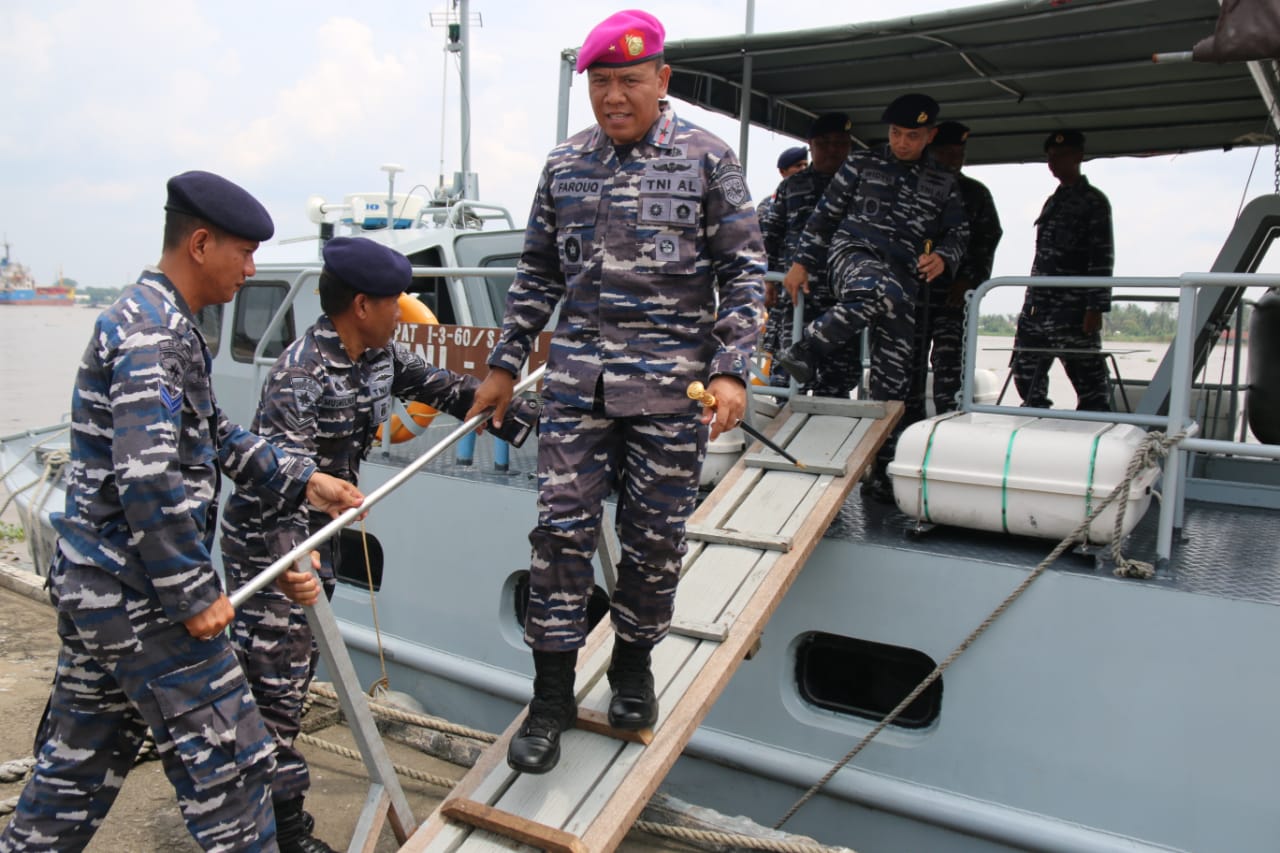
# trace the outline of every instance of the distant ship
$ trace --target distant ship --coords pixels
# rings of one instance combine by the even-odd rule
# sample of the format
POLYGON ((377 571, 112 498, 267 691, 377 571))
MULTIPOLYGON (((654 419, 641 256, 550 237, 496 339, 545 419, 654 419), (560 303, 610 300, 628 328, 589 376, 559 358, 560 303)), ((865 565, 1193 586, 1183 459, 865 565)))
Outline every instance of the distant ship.
POLYGON ((61 276, 56 284, 48 286, 38 286, 30 272, 24 265, 12 261, 10 257, 10 245, 5 240, 3 257, 0 261, 0 305, 20 305, 25 306, 48 305, 63 305, 70 306, 75 304, 75 287, 64 285, 61 276))

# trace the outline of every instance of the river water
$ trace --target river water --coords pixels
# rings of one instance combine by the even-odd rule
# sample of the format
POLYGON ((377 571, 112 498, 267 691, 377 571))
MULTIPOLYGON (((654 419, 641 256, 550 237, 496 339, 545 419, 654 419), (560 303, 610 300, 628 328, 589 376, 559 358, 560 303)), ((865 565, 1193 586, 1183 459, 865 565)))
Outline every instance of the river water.
MULTIPOLYGON (((89 340, 99 310, 82 307, 34 306, 30 307, 0 306, 0 432, 0 436, 58 422, 69 412, 72 388, 79 361, 89 340)), ((1108 342, 1106 348, 1115 352, 1116 365, 1124 379, 1150 379, 1168 347, 1164 344, 1108 342)), ((984 337, 979 340, 978 367, 993 370, 997 384, 1005 381, 1012 338, 984 337)), ((1050 394, 1059 406, 1072 406, 1075 397, 1060 364, 1056 361, 1050 375, 1050 394)), ((1003 402, 1017 404, 1016 392, 1011 385, 1003 402)), ((1209 371, 1215 381, 1219 375, 1220 362, 1213 362, 1209 371)))

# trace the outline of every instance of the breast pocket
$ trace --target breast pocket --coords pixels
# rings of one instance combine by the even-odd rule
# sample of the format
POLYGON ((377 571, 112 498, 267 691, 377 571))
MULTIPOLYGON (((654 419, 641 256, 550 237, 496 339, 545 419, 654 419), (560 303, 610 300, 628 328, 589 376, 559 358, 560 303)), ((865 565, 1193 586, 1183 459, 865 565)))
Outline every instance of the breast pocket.
POLYGON ((182 434, 179 439, 179 460, 184 467, 193 467, 211 465, 217 453, 212 432, 215 405, 211 387, 206 376, 199 374, 187 378, 185 396, 186 400, 181 413, 182 434))
POLYGON ((560 260, 563 271, 568 274, 580 272, 591 260, 594 247, 599 196, 585 196, 571 195, 556 200, 557 223, 556 241, 560 260))
POLYGON ((700 215, 700 204, 697 199, 680 197, 640 196, 637 220, 638 257, 635 265, 639 271, 668 275, 691 274, 695 272, 699 248, 698 243, 700 215))

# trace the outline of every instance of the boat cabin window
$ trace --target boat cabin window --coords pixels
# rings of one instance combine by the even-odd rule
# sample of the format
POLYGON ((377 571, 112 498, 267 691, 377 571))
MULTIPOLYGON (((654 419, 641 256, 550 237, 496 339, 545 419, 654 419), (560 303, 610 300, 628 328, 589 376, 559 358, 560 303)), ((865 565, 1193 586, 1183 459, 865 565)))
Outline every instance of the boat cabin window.
POLYGON ((205 338, 211 357, 216 357, 220 348, 223 311, 223 304, 207 305, 196 313, 195 317, 197 325, 205 338))
MULTIPOLYGON (((514 612, 517 625, 523 630, 528 608, 529 590, 529 571, 523 571, 518 575, 514 588, 514 612)), ((600 585, 595 585, 588 602, 587 613, 589 626, 593 628, 608 614, 610 606, 609 595, 600 585)))
MULTIPOLYGON (((512 283, 512 278, 503 277, 485 277, 486 293, 495 317, 499 318, 499 323, 504 316, 507 293, 512 283)), ((485 267, 493 267, 512 268, 516 266, 519 259, 518 255, 488 256, 481 261, 480 266, 485 267)), ((548 328, 554 328, 549 323, 548 328)))
MULTIPOLYGON (((248 281, 236 295, 231 348, 235 361, 252 362, 257 347, 268 326, 287 296, 289 288, 285 282, 259 281, 248 281)), ((283 321, 277 329, 263 351, 263 357, 275 359, 295 339, 294 310, 290 307, 283 321)))
MULTIPOLYGON (((456 313, 448 289, 448 280, 441 276, 415 275, 407 292, 414 295, 429 308, 441 324, 457 324, 456 313)), ((437 246, 408 255, 409 259, 415 267, 439 267, 444 266, 443 254, 437 246)))
MULTIPOLYGON (((804 700, 821 708, 878 722, 897 706, 937 665, 930 657, 916 650, 814 631, 802 639, 797 648, 796 675, 799 691, 804 700)), ((911 729, 923 728, 932 724, 939 715, 942 696, 942 680, 940 677, 898 717, 891 725, 911 729)))
POLYGON ((380 590, 384 563, 384 553, 380 541, 374 535, 344 528, 339 535, 335 574, 337 581, 367 591, 371 588, 375 592, 380 590), (366 539, 368 547, 368 558, 366 562, 365 547, 366 539))

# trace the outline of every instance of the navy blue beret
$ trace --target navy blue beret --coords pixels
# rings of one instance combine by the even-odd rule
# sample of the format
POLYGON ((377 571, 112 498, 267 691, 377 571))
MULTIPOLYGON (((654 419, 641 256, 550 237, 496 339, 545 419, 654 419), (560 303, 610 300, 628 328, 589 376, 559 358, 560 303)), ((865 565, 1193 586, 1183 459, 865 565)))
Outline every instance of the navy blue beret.
POLYGON ((223 177, 204 171, 188 171, 170 178, 167 184, 166 210, 185 214, 199 218, 231 234, 247 240, 262 242, 271 238, 274 233, 274 224, 265 207, 247 191, 223 177))
POLYGON ((398 296, 406 290, 412 281, 411 263, 404 255, 393 249, 366 238, 335 237, 326 242, 322 251, 325 270, 356 291, 377 297, 398 296))
POLYGON ((838 131, 848 133, 852 125, 848 115, 841 112, 823 113, 816 117, 811 124, 807 138, 812 140, 826 133, 838 131))
POLYGON ((939 124, 932 145, 964 145, 969 137, 970 131, 969 127, 959 122, 953 121, 946 121, 939 124))
POLYGON ((807 147, 799 146, 787 149, 778 156, 777 163, 777 167, 779 170, 788 168, 793 165, 799 162, 807 161, 808 157, 807 147))
POLYGON ((929 126, 933 124, 939 112, 939 105, 934 99, 924 94, 914 93, 897 97, 885 110, 881 118, 884 122, 901 127, 911 129, 929 126))
POLYGON ((1082 132, 1075 130, 1062 130, 1051 133, 1044 142, 1044 148, 1046 152, 1052 147, 1059 146, 1072 148, 1083 151, 1085 146, 1085 137, 1082 132))

